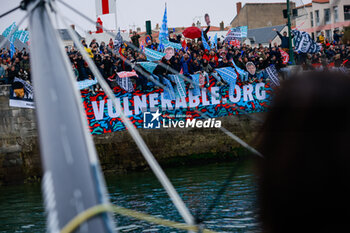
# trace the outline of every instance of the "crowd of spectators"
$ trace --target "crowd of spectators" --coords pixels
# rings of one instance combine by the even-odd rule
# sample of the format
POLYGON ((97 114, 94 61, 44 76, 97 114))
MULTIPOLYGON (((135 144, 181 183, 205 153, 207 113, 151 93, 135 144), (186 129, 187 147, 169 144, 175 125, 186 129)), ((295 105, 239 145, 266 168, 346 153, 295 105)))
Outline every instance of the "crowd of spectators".
MULTIPOLYGON (((200 39, 192 40, 182 38, 174 33, 170 33, 168 41, 184 44, 182 40, 186 40, 186 47, 180 50, 175 50, 175 55, 168 60, 164 57, 160 62, 164 64, 163 66, 158 65, 154 71, 161 82, 166 75, 181 71, 186 76, 200 72, 207 76, 214 75, 214 68, 233 67, 232 60, 241 69, 248 71, 249 77, 248 82, 252 80, 256 80, 259 72, 271 65, 274 65, 278 71, 288 66, 288 64, 283 64, 283 58, 280 51, 280 45, 270 43, 269 47, 263 47, 261 44, 257 47, 252 47, 243 43, 239 48, 222 41, 218 40, 216 48, 209 50, 205 49, 200 39)), ((130 42, 124 42, 121 48, 115 50, 112 37, 108 43, 102 42, 100 44, 93 40, 88 44, 83 40, 82 43, 91 58, 93 59, 99 70, 109 84, 113 81, 112 77, 118 72, 125 71, 132 71, 136 65, 145 72, 148 72, 137 63, 147 61, 146 55, 134 48, 141 48, 145 47, 150 49, 157 50, 159 45, 155 38, 148 40, 146 44, 140 46, 140 38, 137 33, 133 33, 130 42), (130 60, 131 65, 124 61, 124 59, 130 60)), ((320 69, 328 69, 331 67, 341 67, 350 68, 350 42, 342 43, 341 35, 331 42, 325 39, 319 43, 323 44, 320 52, 313 54, 301 54, 295 53, 296 64, 302 66, 305 70, 320 69)), ((30 67, 28 50, 17 51, 11 59, 9 50, 3 49, 0 52, 0 84, 11 84, 15 76, 30 82, 30 67)), ((65 48, 72 65, 73 70, 77 81, 89 79, 93 79, 93 75, 87 64, 80 53, 73 46, 65 48)), ((147 88, 148 78, 136 70, 139 78, 134 79, 139 88, 147 88)))

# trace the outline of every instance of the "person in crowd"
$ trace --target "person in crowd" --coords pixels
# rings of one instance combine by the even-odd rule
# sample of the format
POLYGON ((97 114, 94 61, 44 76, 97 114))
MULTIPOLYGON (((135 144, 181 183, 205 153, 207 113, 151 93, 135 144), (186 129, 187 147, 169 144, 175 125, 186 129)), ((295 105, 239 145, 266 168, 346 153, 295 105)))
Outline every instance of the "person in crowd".
POLYGON ((285 81, 275 97, 259 135, 258 150, 264 157, 256 161, 256 168, 258 179, 258 193, 257 204, 259 211, 258 215, 261 223, 261 232, 278 233, 283 232, 287 233, 302 232, 346 232, 348 228, 348 217, 347 213, 350 208, 348 180, 350 176, 350 159, 347 139, 350 138, 350 126, 348 120, 350 116, 349 110, 345 107, 350 100, 350 76, 343 73, 317 72, 308 72, 285 81))
POLYGON ((335 44, 339 44, 340 41, 344 33, 343 31, 340 35, 339 30, 340 29, 335 29, 333 33, 333 39, 335 44))
POLYGON ((325 42, 325 40, 324 31, 321 31, 321 33, 318 37, 318 40, 317 41, 322 44, 326 43, 325 42))
MULTIPOLYGON (((0 84, 7 84, 7 78, 5 78, 6 70, 2 67, 4 66, 0 66, 0 84)), ((0 58, 0 62, 2 62, 1 60, 0 58)))
POLYGON ((133 37, 132 35, 131 40, 134 46, 136 46, 138 49, 140 46, 139 41, 140 37, 141 36, 137 34, 135 30, 133 33, 133 37))
POLYGON ((289 36, 288 38, 287 33, 288 32, 284 31, 282 36, 281 33, 275 28, 272 30, 275 31, 280 38, 281 40, 281 47, 284 51, 288 52, 289 50, 289 36))
MULTIPOLYGON (((249 72, 249 81, 237 79, 245 83, 261 81, 264 77, 264 70, 273 64, 279 73, 289 65, 284 63, 280 50, 287 47, 283 41, 287 41, 288 38, 284 32, 284 38, 280 46, 270 41, 270 45, 266 48, 261 44, 255 47, 243 43, 240 47, 236 47, 225 41, 218 40, 217 47, 209 50, 204 49, 201 41, 185 39, 186 43, 185 49, 175 50, 173 55, 169 61, 163 61, 162 63, 179 72, 183 72, 184 75, 189 76, 195 73, 200 72, 206 79, 207 85, 212 77, 218 86, 223 83, 215 71, 216 68, 232 67, 234 61, 236 66, 242 70, 249 72)), ((133 71, 135 65, 139 67, 138 62, 147 62, 147 57, 141 52, 136 50, 132 47, 130 42, 125 41, 118 51, 113 52, 105 42, 101 42, 99 46, 93 39, 89 47, 84 39, 82 43, 89 55, 93 60, 97 67, 103 67, 103 71, 106 77, 112 77, 116 72, 127 71, 133 71), (125 62, 126 59, 131 62, 125 62)), ((343 44, 340 39, 339 42, 325 40, 320 52, 313 54, 294 53, 296 62, 300 66, 307 70, 326 70, 335 68, 341 70, 350 68, 349 56, 350 48, 350 42, 343 44)), ((17 50, 11 59, 8 48, 0 51, 0 65, 3 69, 0 70, 1 83, 7 83, 12 81, 15 76, 30 80, 30 70, 29 53, 25 50, 17 50), (11 71, 13 65, 15 70, 11 71)), ((90 68, 84 60, 80 53, 76 50, 74 46, 65 47, 68 57, 72 64, 72 69, 75 70, 77 80, 81 81, 86 79, 93 78, 90 68)), ((157 38, 154 38, 147 43, 147 48, 157 50, 158 46, 157 38)), ((147 87, 148 77, 142 77, 142 84, 136 79, 132 79, 138 83, 137 87, 142 89, 147 87)), ((139 35, 135 32, 130 39, 133 44, 139 45, 139 35)), ((172 35, 173 39, 177 38, 178 44, 182 41, 173 33, 172 35)), ((163 77, 171 73, 160 71, 163 77)), ((141 73, 135 70, 140 78, 141 73)))

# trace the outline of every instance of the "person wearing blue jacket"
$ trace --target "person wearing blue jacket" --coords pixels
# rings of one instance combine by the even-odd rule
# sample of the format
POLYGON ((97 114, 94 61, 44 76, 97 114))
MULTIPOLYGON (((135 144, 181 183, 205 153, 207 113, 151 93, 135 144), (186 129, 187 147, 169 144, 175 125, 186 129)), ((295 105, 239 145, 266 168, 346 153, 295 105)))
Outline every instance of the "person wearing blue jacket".
POLYGON ((275 31, 280 38, 281 40, 281 48, 286 51, 290 50, 289 49, 289 36, 288 38, 287 33, 288 32, 284 31, 282 36, 281 33, 278 31, 276 30, 278 29, 274 28, 273 31, 275 31))
POLYGON ((187 52, 181 59, 180 61, 182 70, 183 70, 183 74, 186 76, 188 76, 193 73, 192 70, 192 61, 191 54, 190 56, 187 52))

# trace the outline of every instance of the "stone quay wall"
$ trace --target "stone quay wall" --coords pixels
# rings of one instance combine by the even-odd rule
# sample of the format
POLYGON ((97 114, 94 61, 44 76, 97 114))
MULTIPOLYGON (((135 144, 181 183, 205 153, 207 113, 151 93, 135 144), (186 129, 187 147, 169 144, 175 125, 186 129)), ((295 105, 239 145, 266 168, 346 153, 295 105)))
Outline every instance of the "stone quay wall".
MULTIPOLYGON (((28 182, 34 182, 40 179, 42 174, 35 109, 9 107, 9 85, 0 85, 0 185, 28 182)), ((140 129, 139 132, 160 164, 164 166, 181 166, 187 163, 193 164, 197 163, 214 162, 221 160, 231 159, 237 157, 243 150, 241 146, 230 138, 220 130, 215 128, 206 129, 192 128, 166 128, 162 129, 140 129)), ((133 170, 144 170, 149 169, 147 163, 138 149, 128 132, 125 131, 93 136, 94 141, 103 171, 107 175, 127 172, 133 170)), ((254 145, 254 139, 261 125, 262 124, 244 115, 239 115, 219 118, 222 122, 222 126, 239 136, 245 141, 254 145)), ((265 113, 256 113, 254 115, 262 118, 265 113)))

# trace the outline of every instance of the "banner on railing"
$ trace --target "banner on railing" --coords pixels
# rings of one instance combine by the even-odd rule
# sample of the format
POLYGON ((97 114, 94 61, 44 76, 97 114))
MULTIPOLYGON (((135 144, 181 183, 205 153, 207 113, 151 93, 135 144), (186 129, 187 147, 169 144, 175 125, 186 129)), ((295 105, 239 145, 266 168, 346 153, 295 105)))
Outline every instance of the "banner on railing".
POLYGON ((120 118, 121 111, 123 111, 137 128, 169 128, 169 122, 184 121, 191 119, 202 119, 209 118, 211 119, 230 115, 260 112, 266 111, 269 104, 272 90, 269 83, 259 82, 246 85, 236 82, 233 95, 229 97, 229 86, 223 86, 219 87, 215 86, 214 80, 211 80, 209 88, 201 88, 200 95, 193 95, 193 89, 186 89, 186 95, 184 98, 177 95, 175 100, 171 100, 165 97, 163 89, 150 89, 146 91, 136 90, 130 94, 119 87, 114 87, 114 92, 118 102, 120 102, 122 109, 115 109, 112 104, 111 100, 107 98, 104 92, 97 92, 95 95, 88 91, 82 91, 82 95, 89 125, 92 134, 102 134, 112 132, 126 130, 120 118), (158 121, 154 121, 156 117, 158 121))

